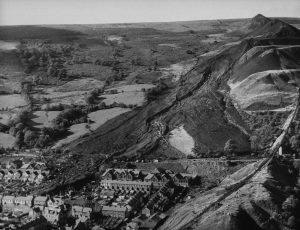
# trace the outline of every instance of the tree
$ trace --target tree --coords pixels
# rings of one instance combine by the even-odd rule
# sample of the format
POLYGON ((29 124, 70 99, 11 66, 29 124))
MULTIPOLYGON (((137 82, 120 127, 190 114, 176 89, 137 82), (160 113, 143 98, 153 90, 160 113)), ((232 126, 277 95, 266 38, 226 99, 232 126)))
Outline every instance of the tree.
POLYGON ((23 142, 23 135, 21 131, 17 132, 15 141, 14 146, 18 148, 20 148, 22 146, 23 142))
POLYGON ((299 151, 300 149, 300 135, 295 135, 291 137, 289 141, 290 144, 292 149, 296 151, 299 151))
POLYGON ((15 136, 17 132, 17 130, 13 125, 9 130, 9 134, 13 136, 15 136))
POLYGON ((24 143, 28 145, 31 145, 35 139, 36 137, 36 136, 35 132, 31 131, 32 130, 27 130, 24 135, 24 143))
POLYGON ((94 96, 90 94, 91 95, 86 96, 86 99, 85 100, 87 104, 92 105, 90 104, 95 104, 95 100, 94 96))
POLYGON ((288 223, 287 221, 289 227, 294 228, 295 228, 296 224, 296 220, 294 216, 290 216, 288 219, 288 223))
POLYGON ((28 109, 24 109, 20 111, 15 118, 14 121, 15 124, 19 123, 23 123, 23 124, 27 122, 30 119, 31 113, 28 109))
POLYGON ((251 149, 255 151, 257 151, 258 150, 260 145, 259 144, 259 140, 258 136, 252 136, 248 139, 250 139, 251 149))
POLYGON ((237 148, 236 143, 234 140, 230 139, 225 143, 224 150, 226 153, 231 153, 235 152, 237 148))

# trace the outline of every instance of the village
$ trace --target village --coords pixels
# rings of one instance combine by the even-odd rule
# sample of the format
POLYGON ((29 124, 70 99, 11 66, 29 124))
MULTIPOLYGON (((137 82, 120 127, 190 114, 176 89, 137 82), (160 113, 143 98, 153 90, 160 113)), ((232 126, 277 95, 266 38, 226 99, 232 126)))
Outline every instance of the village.
POLYGON ((140 169, 118 168, 108 168, 101 174, 101 178, 97 181, 92 181, 85 186, 79 189, 68 188, 55 194, 31 194, 29 187, 37 187, 51 179, 52 172, 44 162, 33 161, 26 164, 20 160, 16 160, 5 165, 1 165, 0 174, 0 181, 2 189, 0 191, 0 229, 25 229, 36 226, 43 226, 43 229, 124 229, 132 230, 143 229, 155 229, 161 225, 168 216, 168 211, 177 203, 184 200, 188 193, 188 189, 191 183, 197 179, 197 175, 191 174, 174 172, 170 170, 159 168, 148 171, 140 169))

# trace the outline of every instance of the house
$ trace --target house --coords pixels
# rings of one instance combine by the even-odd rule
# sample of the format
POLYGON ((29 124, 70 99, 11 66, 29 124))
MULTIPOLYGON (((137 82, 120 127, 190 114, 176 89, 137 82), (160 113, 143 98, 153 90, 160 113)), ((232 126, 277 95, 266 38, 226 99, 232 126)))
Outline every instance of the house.
POLYGON ((159 188, 169 181, 170 179, 170 178, 167 174, 155 173, 149 173, 144 179, 144 181, 149 182, 151 182, 153 184, 153 188, 159 189, 157 188, 159 188))
POLYGON ((23 214, 29 214, 30 210, 31 212, 31 207, 23 205, 16 205, 18 206, 14 206, 12 212, 13 210, 14 215, 23 214))
POLYGON ((58 222, 62 216, 61 213, 62 215, 62 209, 55 207, 45 207, 42 213, 43 215, 47 220, 49 222, 53 224, 59 223, 58 222))
POLYGON ((125 180, 129 181, 136 180, 142 180, 143 178, 143 176, 141 170, 133 169, 108 169, 103 173, 102 178, 102 179, 107 180, 125 180))
POLYGON ((107 180, 111 180, 115 179, 115 170, 113 169, 108 169, 103 173, 102 178, 102 179, 107 180))
POLYGON ((45 163, 43 162, 36 162, 34 168, 37 170, 47 170, 47 167, 45 163))
POLYGON ((72 207, 72 216, 73 216, 77 219, 84 219, 82 220, 90 219, 90 214, 92 213, 92 209, 89 207, 84 207, 75 205, 73 206, 72 207))
POLYGON ((28 181, 30 182, 34 182, 38 175, 38 172, 37 171, 33 171, 29 174, 28 181))
POLYGON ((13 180, 14 178, 14 180, 18 180, 21 179, 22 175, 22 171, 20 170, 18 170, 14 172, 13 180))
POLYGON ((34 169, 32 164, 30 163, 25 163, 27 164, 23 164, 20 169, 25 170, 33 170, 34 169))
POLYGON ((5 182, 6 181, 10 181, 13 180, 14 175, 14 171, 10 169, 8 170, 7 171, 4 177, 5 182))
POLYGON ((58 208, 64 205, 64 200, 63 202, 62 198, 58 197, 50 197, 47 201, 47 206, 49 207, 58 208))
POLYGON ((137 181, 131 181, 113 180, 102 180, 101 182, 101 186, 106 189, 113 190, 121 190, 126 191, 124 190, 131 191, 129 190, 148 192, 148 193, 150 192, 152 187, 152 183, 151 182, 137 181))
POLYGON ((102 189, 100 193, 100 198, 105 199, 109 198, 112 199, 115 195, 115 191, 113 190, 106 189, 102 189))
POLYGON ((152 215, 146 220, 142 223, 139 229, 144 230, 154 230, 156 229, 162 224, 163 220, 164 219, 161 219, 157 213, 156 213, 152 215))
POLYGON ((50 174, 50 171, 42 171, 39 173, 38 174, 35 181, 38 185, 39 184, 50 174))
POLYGON ((22 175, 20 179, 21 180, 24 182, 26 182, 27 181, 29 177, 31 172, 29 171, 25 171, 27 170, 23 171, 22 170, 22 175))
POLYGON ((104 216, 108 216, 121 218, 125 218, 129 216, 129 212, 127 207, 121 206, 103 206, 102 211, 102 215, 104 216))
POLYGON ((139 229, 141 224, 140 223, 132 222, 134 221, 127 223, 126 228, 126 230, 138 230, 139 229))
POLYGON ((153 209, 147 206, 148 207, 146 207, 142 210, 142 214, 148 217, 152 215, 154 213, 153 209))
POLYGON ((14 203, 15 197, 13 196, 3 196, 2 201, 2 206, 3 212, 10 212, 12 211, 14 207, 14 203))
POLYGON ((33 203, 33 196, 28 196, 24 197, 20 196, 18 197, 16 197, 14 201, 15 205, 21 205, 25 206, 32 207, 33 203))
POLYGON ((143 193, 141 192, 137 192, 134 196, 130 197, 132 198, 128 200, 127 203, 127 204, 130 208, 130 210, 136 210, 142 205, 143 199, 143 193))
POLYGON ((46 196, 38 196, 34 198, 34 207, 39 207, 42 211, 44 208, 45 206, 46 208, 48 197, 46 196))

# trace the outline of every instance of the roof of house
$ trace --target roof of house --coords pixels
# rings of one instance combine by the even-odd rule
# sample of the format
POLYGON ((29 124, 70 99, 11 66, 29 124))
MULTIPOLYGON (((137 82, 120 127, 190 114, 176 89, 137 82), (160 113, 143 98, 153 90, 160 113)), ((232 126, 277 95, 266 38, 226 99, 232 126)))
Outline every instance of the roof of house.
POLYGON ((103 189, 102 191, 101 189, 100 195, 112 196, 116 193, 115 192, 114 190, 107 189, 103 189))
POLYGON ((81 211, 86 212, 92 212, 92 209, 88 207, 83 207, 83 210, 81 211))
POLYGON ((79 206, 83 207, 85 206, 89 206, 89 202, 85 199, 84 198, 80 198, 78 199, 69 199, 64 201, 65 203, 70 205, 73 206, 79 206))
POLYGON ((148 174, 147 175, 144 179, 147 180, 149 180, 153 178, 154 174, 150 173, 148 174))
POLYGON ((2 200, 14 200, 15 198, 15 196, 3 196, 2 200))
POLYGON ((26 197, 22 196, 18 196, 20 197, 16 197, 15 200, 16 201, 31 201, 33 198, 33 196, 24 196, 26 197))
POLYGON ((81 206, 74 205, 73 207, 72 205, 72 210, 79 212, 82 212, 83 211, 83 207, 81 206))
POLYGON ((22 164, 21 169, 25 169, 29 168, 30 164, 31 163, 28 163, 23 165, 22 164))
POLYGON ((112 211, 125 212, 127 211, 127 207, 117 206, 103 206, 102 211, 112 211))
POLYGON ((140 185, 151 186, 152 183, 151 182, 137 181, 129 181, 113 180, 102 180, 101 183, 108 183, 117 184, 132 185, 140 185))
POLYGON ((46 202, 48 198, 47 196, 37 196, 36 198, 35 196, 34 202, 46 202))

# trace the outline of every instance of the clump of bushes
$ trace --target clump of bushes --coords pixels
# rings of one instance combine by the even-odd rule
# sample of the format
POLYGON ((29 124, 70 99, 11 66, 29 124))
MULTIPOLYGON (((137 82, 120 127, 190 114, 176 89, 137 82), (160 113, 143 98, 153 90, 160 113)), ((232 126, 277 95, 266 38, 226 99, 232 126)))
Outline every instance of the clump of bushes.
POLYGON ((87 114, 86 112, 79 108, 70 108, 72 109, 67 109, 62 111, 53 121, 54 127, 58 129, 65 129, 70 126, 75 124, 87 122, 87 114))
POLYGON ((153 101, 157 100, 159 96, 163 95, 165 91, 169 88, 166 84, 160 81, 158 85, 156 87, 152 88, 147 91, 145 96, 146 96, 147 101, 153 101))

